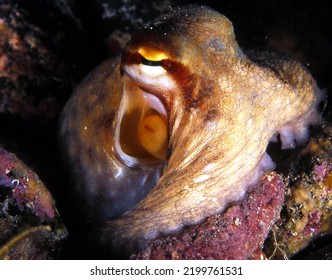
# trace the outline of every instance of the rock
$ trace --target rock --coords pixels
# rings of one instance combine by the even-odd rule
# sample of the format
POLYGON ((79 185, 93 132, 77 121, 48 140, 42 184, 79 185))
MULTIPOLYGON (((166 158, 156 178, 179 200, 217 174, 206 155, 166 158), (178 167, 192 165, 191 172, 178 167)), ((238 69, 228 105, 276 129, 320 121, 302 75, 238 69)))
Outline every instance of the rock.
POLYGON ((67 236, 67 231, 57 211, 53 198, 49 192, 36 174, 12 154, 0 147, 0 259, 52 259, 56 258, 60 252, 61 244, 67 236))
POLYGON ((324 125, 320 134, 316 137, 312 138, 308 144, 293 161, 288 176, 288 181, 286 191, 286 201, 281 214, 280 219, 276 222, 266 243, 265 250, 267 257, 275 259, 286 259, 291 258, 304 249, 318 238, 332 233, 332 144, 331 140, 332 132, 332 126, 324 125))
POLYGON ((86 37, 80 23, 71 12, 70 8, 65 0, 60 0, 49 2, 37 0, 30 4, 25 1, 13 1, 7 0, 1 2, 0 9, 0 113, 9 114, 15 114, 25 119, 38 118, 44 121, 56 118, 61 109, 63 104, 78 81, 83 75, 84 66, 87 60, 84 55, 86 37))

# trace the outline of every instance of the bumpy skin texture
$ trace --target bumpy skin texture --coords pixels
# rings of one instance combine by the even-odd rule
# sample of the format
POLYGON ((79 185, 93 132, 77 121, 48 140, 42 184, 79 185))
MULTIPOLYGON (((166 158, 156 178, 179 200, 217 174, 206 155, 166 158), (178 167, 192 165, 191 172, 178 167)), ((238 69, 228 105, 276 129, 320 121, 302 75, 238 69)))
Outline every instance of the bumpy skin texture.
POLYGON ((231 22, 224 16, 206 7, 187 7, 183 9, 171 9, 157 20, 154 26, 134 35, 124 50, 120 67, 118 60, 105 62, 91 74, 78 88, 63 112, 60 134, 61 141, 79 188, 92 202, 94 195, 102 200, 106 192, 113 192, 111 202, 113 207, 123 194, 130 192, 134 186, 134 182, 147 180, 148 189, 155 184, 150 192, 135 207, 118 218, 107 222, 102 230, 102 242, 117 248, 130 250, 138 244, 163 234, 181 230, 184 226, 198 223, 208 216, 221 212, 232 203, 242 200, 248 187, 254 184, 265 171, 273 169, 274 165, 265 152, 269 141, 279 133, 283 148, 291 148, 306 141, 308 126, 321 122, 317 107, 323 97, 307 70, 298 63, 285 57, 267 52, 246 56, 236 42, 231 22), (128 167, 115 155, 112 138, 117 125, 121 95, 125 91, 136 87, 154 95, 161 100, 167 111, 169 135, 169 154, 162 176, 158 178, 164 164, 158 162, 155 173, 153 164, 128 167), (163 61, 166 83, 161 83, 145 77, 143 71, 135 70, 140 61, 135 60, 142 46, 165 54, 167 59, 163 61), (123 174, 113 175, 119 165, 123 166, 123 174))
POLYGON ((165 260, 172 259, 259 259, 265 258, 262 252, 262 247, 267 235, 270 230, 273 223, 279 215, 280 210, 284 202, 284 195, 285 187, 282 177, 274 172, 272 172, 263 176, 258 184, 253 189, 248 191, 248 194, 243 202, 229 207, 224 213, 213 215, 200 224, 185 228, 182 232, 173 236, 168 236, 151 241, 144 250, 136 252, 131 258, 134 259, 161 259, 165 260))

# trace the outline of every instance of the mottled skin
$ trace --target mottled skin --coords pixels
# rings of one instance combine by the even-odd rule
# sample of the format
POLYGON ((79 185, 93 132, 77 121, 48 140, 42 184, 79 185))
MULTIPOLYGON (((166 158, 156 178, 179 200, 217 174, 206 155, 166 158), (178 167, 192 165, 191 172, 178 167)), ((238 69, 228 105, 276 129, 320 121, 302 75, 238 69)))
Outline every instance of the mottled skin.
MULTIPOLYGON (((107 176, 114 176, 108 166, 113 166, 112 139, 117 122, 117 110, 123 87, 136 86, 157 96, 163 103, 168 113, 169 143, 169 155, 162 175, 150 192, 132 209, 116 219, 108 221, 102 231, 102 241, 115 247, 130 249, 145 240, 180 230, 186 225, 196 224, 211 215, 222 212, 227 206, 243 198, 249 185, 253 185, 264 171, 271 170, 273 166, 265 152, 269 141, 279 133, 284 149, 290 147, 307 140, 307 126, 321 122, 317 108, 322 96, 310 74, 300 64, 285 57, 266 52, 249 59, 239 47, 235 39, 231 22, 225 17, 207 7, 187 7, 183 9, 172 9, 160 18, 152 28, 145 29, 133 37, 124 50, 120 67, 117 60, 106 62, 94 71, 80 86, 65 109, 62 118, 61 135, 62 143, 70 163, 75 166, 73 172, 79 186, 90 195, 101 190, 111 189, 113 185, 107 185, 107 176), (162 51, 168 58, 163 65, 168 80, 173 82, 166 88, 159 83, 147 83, 128 74, 125 67, 140 64, 135 58, 141 46, 154 50, 162 51)), ((130 191, 131 185, 127 183, 131 176, 128 172, 129 179, 120 185, 130 191)), ((141 164, 135 176, 146 169, 145 165, 141 164)), ((158 163, 157 173, 161 171, 163 163, 158 163)), ((151 178, 153 172, 149 164, 148 172, 151 178)))
POLYGON ((177 234, 158 238, 150 242, 143 250, 135 252, 130 259, 166 259, 188 259, 192 260, 197 259, 210 259, 221 260, 230 259, 234 260, 247 259, 262 259, 263 254, 262 251, 263 244, 274 222, 280 214, 280 210, 284 202, 285 187, 282 177, 274 172, 262 176, 259 184, 249 190, 245 199, 240 203, 230 206, 221 214, 212 215, 201 223, 186 228, 177 234))

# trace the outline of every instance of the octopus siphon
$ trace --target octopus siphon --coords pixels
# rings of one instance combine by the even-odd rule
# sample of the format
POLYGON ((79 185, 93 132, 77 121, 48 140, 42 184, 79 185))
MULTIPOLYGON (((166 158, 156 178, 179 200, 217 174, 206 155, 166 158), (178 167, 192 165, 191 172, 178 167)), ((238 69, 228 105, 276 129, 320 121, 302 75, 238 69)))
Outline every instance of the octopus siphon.
POLYGON ((250 186, 255 185, 263 174, 274 169, 275 165, 266 151, 269 141, 281 140, 281 149, 288 149, 305 143, 309 138, 308 126, 321 124, 322 118, 318 107, 325 96, 304 66, 286 56, 268 51, 244 53, 237 43, 231 22, 223 15, 205 6, 170 7, 152 25, 134 34, 118 58, 105 61, 89 74, 77 88, 62 112, 60 123, 60 144, 84 212, 92 219, 102 221, 101 242, 114 250, 130 251, 161 235, 166 235, 181 231, 184 227, 199 223, 211 215, 223 212, 227 207, 242 200, 250 186))

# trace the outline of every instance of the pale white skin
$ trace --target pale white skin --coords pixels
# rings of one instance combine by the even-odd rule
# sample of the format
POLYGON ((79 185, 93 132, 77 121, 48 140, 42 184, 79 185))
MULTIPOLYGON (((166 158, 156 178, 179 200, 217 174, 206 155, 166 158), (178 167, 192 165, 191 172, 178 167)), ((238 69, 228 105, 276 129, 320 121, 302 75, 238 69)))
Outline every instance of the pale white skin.
MULTIPOLYGON (((102 238, 103 242, 117 248, 130 250, 142 241, 181 230, 184 226, 198 223, 207 217, 223 211, 231 204, 243 199, 249 186, 254 185, 262 174, 273 169, 274 164, 266 152, 267 144, 279 134, 283 148, 291 148, 298 144, 303 144, 308 138, 308 126, 320 123, 321 117, 316 108, 323 97, 309 73, 297 62, 268 53, 254 59, 256 63, 243 54, 235 40, 232 25, 227 18, 207 8, 197 7, 184 10, 175 10, 163 17, 153 30, 149 29, 133 39, 127 46, 124 52, 129 58, 143 47, 159 49, 175 65, 181 65, 181 71, 172 72, 173 68, 161 66, 149 66, 139 63, 127 62, 124 58, 121 66, 123 72, 119 86, 108 86, 114 91, 122 90, 124 95, 148 93, 156 96, 160 101, 153 101, 156 108, 160 105, 167 114, 169 130, 169 156, 162 175, 150 192, 135 207, 116 219, 108 221, 102 229, 102 238), (263 58, 265 67, 259 65, 263 58)), ((74 98, 80 101, 86 99, 87 86, 81 88, 74 98)), ((106 83, 118 83, 115 79, 121 76, 113 75, 106 83)), ((95 73, 101 73, 108 65, 100 67, 95 73)), ((117 117, 113 122, 113 127, 122 118, 117 117)), ((78 160, 72 151, 72 159, 78 160)), ((66 135, 65 125, 62 133, 66 135)), ((81 138, 82 143, 89 143, 81 138)), ((120 69, 115 66, 115 72, 120 69)))

